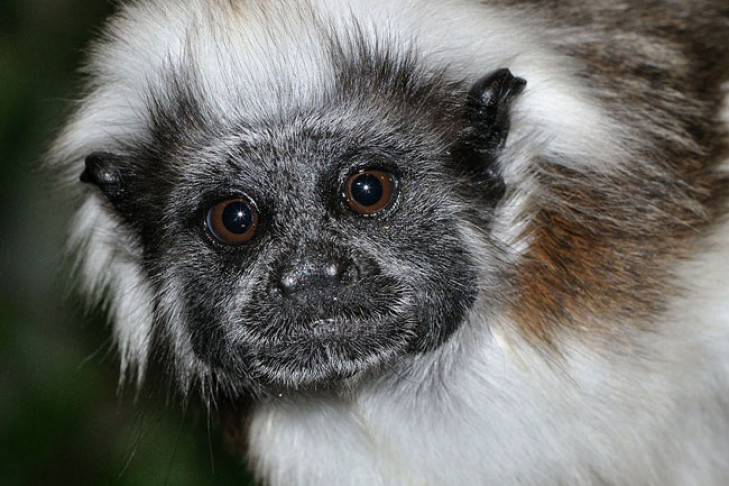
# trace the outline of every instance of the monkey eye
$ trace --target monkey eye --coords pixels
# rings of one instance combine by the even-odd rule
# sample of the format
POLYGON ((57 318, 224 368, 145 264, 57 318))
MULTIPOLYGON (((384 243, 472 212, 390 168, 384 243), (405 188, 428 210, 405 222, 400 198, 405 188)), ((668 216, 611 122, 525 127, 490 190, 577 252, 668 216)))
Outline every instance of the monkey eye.
POLYGON ((372 169, 363 169, 350 176, 345 183, 343 189, 343 195, 344 199, 350 208, 357 213, 363 215, 370 215, 378 212, 390 206, 396 198, 398 190, 398 182, 394 175, 380 170, 372 169))
POLYGON ((207 228, 214 237, 223 243, 231 245, 238 245, 246 242, 252 239, 255 234, 258 223, 259 216, 254 204, 251 200, 243 198, 236 198, 220 202, 211 207, 208 211, 206 219, 207 228))

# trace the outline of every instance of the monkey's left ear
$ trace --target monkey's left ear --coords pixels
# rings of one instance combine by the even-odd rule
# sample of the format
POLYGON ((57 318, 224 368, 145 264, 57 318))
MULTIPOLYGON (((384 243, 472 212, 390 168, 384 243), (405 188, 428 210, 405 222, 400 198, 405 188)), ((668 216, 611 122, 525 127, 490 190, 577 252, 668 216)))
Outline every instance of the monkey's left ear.
POLYGON ((513 76, 509 69, 503 68, 485 76, 475 83, 468 95, 465 115, 470 124, 471 133, 469 142, 480 151, 494 153, 502 148, 506 140, 510 126, 510 110, 513 99, 522 93, 526 85, 526 80, 513 76))
POLYGON ((502 68, 485 76, 476 82, 468 93, 464 114, 466 127, 459 138, 454 154, 458 163, 477 179, 485 179, 496 190, 503 190, 503 184, 496 166, 498 154, 505 144, 510 128, 510 110, 512 102, 526 87, 525 79, 513 76, 509 69, 502 68))

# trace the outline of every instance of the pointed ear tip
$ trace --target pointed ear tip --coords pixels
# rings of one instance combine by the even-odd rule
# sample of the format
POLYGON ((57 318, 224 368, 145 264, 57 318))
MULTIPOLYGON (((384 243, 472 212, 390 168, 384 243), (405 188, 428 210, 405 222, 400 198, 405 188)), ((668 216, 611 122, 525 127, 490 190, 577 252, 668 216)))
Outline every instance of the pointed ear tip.
POLYGON ((526 79, 519 77, 514 77, 513 79, 513 83, 515 94, 519 94, 520 93, 526 88, 527 84, 527 83, 526 79))
POLYGON ((507 67, 502 70, 503 74, 502 75, 504 80, 506 80, 513 90, 521 90, 526 86, 527 82, 524 78, 514 75, 507 67))
POLYGON ((527 83, 526 79, 514 75, 509 68, 501 68, 484 76, 475 82, 471 88, 471 93, 476 94, 482 93, 488 91, 494 91, 505 90, 512 93, 517 94, 523 90, 527 83))

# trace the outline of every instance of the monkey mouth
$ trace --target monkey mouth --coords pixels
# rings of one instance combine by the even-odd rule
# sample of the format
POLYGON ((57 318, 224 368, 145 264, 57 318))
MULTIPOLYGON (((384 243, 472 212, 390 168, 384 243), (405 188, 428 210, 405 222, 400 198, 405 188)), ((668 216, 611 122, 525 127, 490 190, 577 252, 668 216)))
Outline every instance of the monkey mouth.
POLYGON ((241 340, 234 344, 234 359, 243 361, 244 366, 265 385, 274 388, 299 389, 332 385, 339 381, 382 364, 397 356, 406 353, 410 346, 413 334, 412 324, 404 322, 392 315, 375 318, 369 316, 358 318, 349 316, 323 317, 283 325, 278 334, 253 340, 241 340))
POLYGON ((368 317, 337 316, 337 317, 316 318, 302 324, 291 326, 287 341, 308 340, 321 341, 341 339, 347 340, 362 337, 372 332, 377 332, 378 323, 387 320, 381 318, 375 319, 368 317))
POLYGON ((339 341, 344 344, 349 344, 354 346, 376 342, 393 332, 404 330, 410 326, 401 322, 397 315, 391 312, 384 312, 376 315, 360 313, 356 315, 348 314, 335 315, 329 314, 325 317, 308 315, 292 320, 280 322, 276 325, 272 325, 264 333, 256 333, 252 342, 262 349, 276 349, 302 345, 309 346, 324 345, 339 341), (275 332, 270 331, 275 327, 275 332))
MULTIPOLYGON (((311 323, 310 327, 311 329, 312 337, 317 338, 326 338, 341 331, 342 322, 341 319, 331 318, 326 318, 322 319, 318 319, 311 323)), ((343 325, 348 325, 348 323, 343 325)))
POLYGON ((344 340, 356 343, 359 338, 367 339, 383 333, 387 334, 393 322, 403 321, 404 316, 412 316, 417 299, 415 292, 393 280, 381 278, 366 285, 345 288, 336 293, 315 295, 305 299, 287 299, 276 293, 266 295, 257 300, 265 303, 252 308, 246 308, 238 320, 238 326, 244 331, 239 342, 246 341, 264 348, 290 345, 302 342, 316 343, 331 340, 344 340))
POLYGON ((287 299, 275 293, 266 293, 241 309, 235 320, 225 327, 222 334, 224 351, 216 357, 221 369, 230 379, 249 379, 262 390, 303 389, 337 386, 343 380, 391 362, 414 348, 422 323, 417 317, 423 304, 413 289, 393 279, 380 278, 376 282, 328 295, 324 294, 305 299, 287 299))

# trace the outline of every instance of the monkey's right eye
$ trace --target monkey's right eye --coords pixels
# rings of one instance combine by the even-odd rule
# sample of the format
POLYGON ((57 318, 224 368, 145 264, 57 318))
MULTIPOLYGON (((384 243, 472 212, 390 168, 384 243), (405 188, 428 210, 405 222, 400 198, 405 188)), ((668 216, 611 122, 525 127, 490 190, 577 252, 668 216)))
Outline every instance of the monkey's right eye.
POLYGON ((216 204, 209 209, 206 218, 206 224, 209 232, 218 240, 223 243, 230 245, 237 245, 242 244, 250 240, 254 237, 258 223, 258 212, 253 201, 243 198, 236 198, 223 201, 216 204))

